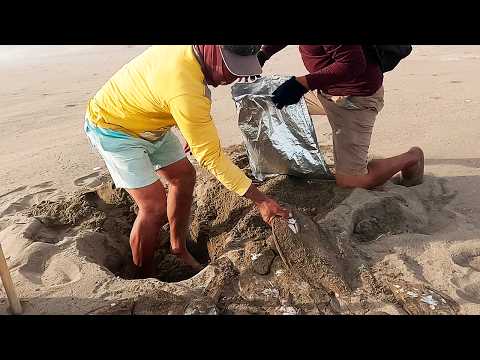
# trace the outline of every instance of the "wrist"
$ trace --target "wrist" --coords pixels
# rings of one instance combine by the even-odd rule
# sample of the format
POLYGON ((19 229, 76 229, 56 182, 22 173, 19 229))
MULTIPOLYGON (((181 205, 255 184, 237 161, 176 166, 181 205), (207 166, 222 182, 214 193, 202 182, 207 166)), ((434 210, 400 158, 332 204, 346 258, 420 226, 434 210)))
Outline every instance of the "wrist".
POLYGON ((259 205, 266 201, 269 198, 259 190, 258 189, 255 185, 251 184, 251 185, 247 191, 244 195, 244 197, 249 199, 257 205, 259 205))
POLYGON ((306 91, 310 90, 310 89, 306 76, 301 76, 303 77, 295 77, 295 80, 303 86, 306 90, 306 91))

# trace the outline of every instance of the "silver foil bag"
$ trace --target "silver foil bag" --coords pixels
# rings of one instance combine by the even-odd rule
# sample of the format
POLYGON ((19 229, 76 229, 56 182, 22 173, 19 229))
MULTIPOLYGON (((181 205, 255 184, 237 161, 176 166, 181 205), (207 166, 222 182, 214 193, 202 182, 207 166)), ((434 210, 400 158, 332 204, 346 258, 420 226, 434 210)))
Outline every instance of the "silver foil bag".
POLYGON ((312 120, 307 110, 307 106, 304 98, 297 104, 285 107, 281 110, 277 109, 272 100, 272 94, 278 86, 288 79, 287 77, 273 76, 260 78, 250 83, 237 83, 232 86, 232 94, 238 114, 238 124, 241 131, 248 156, 253 177, 262 182, 267 177, 281 174, 314 179, 331 179, 332 175, 327 167, 317 141, 316 135, 312 120))

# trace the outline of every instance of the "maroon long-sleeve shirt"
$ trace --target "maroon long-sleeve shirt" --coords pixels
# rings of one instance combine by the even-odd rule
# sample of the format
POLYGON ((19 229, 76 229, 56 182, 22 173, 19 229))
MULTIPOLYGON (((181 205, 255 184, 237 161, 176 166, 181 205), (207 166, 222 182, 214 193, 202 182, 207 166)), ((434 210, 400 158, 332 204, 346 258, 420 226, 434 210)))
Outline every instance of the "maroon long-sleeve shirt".
MULTIPOLYGON (((373 61, 368 61, 361 45, 300 45, 299 48, 304 64, 309 73, 306 77, 310 89, 318 89, 328 94, 335 96, 369 96, 375 93, 383 84, 383 74, 378 64, 373 61)), ((263 45, 262 51, 268 59, 288 45, 263 45)))

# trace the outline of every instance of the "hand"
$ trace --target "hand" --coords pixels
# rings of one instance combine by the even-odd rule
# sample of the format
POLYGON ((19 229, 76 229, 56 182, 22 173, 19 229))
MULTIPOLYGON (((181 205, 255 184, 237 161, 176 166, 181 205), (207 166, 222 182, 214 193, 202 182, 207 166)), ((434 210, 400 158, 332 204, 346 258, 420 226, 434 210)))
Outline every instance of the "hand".
POLYGON ((274 218, 278 216, 288 220, 290 216, 289 211, 281 207, 274 199, 266 198, 263 202, 256 204, 257 208, 258 208, 262 218, 265 222, 271 226, 274 218))
POLYGON ((300 101, 304 94, 308 92, 308 89, 298 81, 295 77, 291 77, 291 78, 278 87, 273 93, 273 97, 272 100, 278 109, 281 109, 285 106, 295 104, 300 101))
POLYGON ((256 81, 256 80, 262 76, 258 75, 254 75, 252 76, 247 76, 241 77, 239 78, 239 82, 242 82, 247 83, 256 81))
POLYGON ((267 59, 266 55, 260 50, 257 54, 257 58, 259 62, 261 67, 263 68, 264 64, 266 63, 267 59))
POLYGON ((277 216, 287 219, 289 218, 289 211, 283 208, 274 200, 269 198, 260 191, 252 184, 243 196, 253 201, 259 210, 262 218, 267 224, 272 225, 272 220, 277 216))

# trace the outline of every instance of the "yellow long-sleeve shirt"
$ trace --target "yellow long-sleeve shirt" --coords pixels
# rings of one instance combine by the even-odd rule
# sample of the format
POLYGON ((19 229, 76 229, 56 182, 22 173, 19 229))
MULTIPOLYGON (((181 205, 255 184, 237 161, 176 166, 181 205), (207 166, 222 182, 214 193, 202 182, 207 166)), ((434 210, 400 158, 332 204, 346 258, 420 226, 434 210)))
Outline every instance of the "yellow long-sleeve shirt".
POLYGON ((176 125, 189 145, 193 155, 201 165, 207 169, 228 189, 244 196, 252 182, 222 151, 217 131, 211 116, 211 101, 202 70, 191 45, 180 46, 153 46, 127 64, 111 78, 89 102, 87 110, 87 117, 99 127, 126 132, 131 135, 153 141, 171 127, 176 125))

